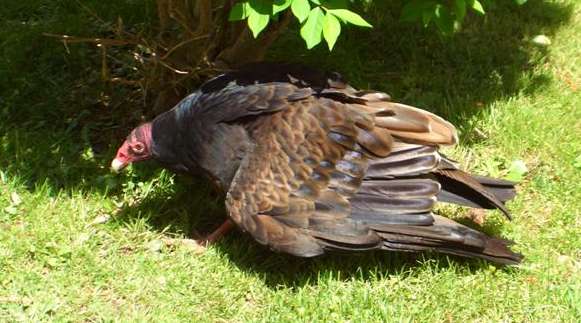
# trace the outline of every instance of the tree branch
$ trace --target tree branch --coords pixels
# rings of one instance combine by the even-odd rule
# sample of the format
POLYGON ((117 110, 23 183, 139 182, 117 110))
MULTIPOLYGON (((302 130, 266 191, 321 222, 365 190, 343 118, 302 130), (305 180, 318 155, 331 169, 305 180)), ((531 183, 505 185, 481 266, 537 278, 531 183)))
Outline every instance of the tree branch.
POLYGON ((43 33, 43 36, 57 38, 61 40, 66 43, 86 43, 86 42, 110 46, 136 45, 140 43, 133 40, 118 39, 96 38, 88 38, 65 35, 61 35, 48 33, 43 33))
POLYGON ((196 29, 195 34, 199 36, 200 35, 206 34, 211 30, 212 22, 213 22, 211 0, 197 0, 195 6, 194 17, 198 25, 196 29))
POLYGON ((245 27, 243 31, 240 33, 233 46, 227 48, 220 53, 216 60, 216 64, 220 67, 235 67, 247 63, 263 60, 268 49, 273 43, 287 27, 291 19, 291 15, 290 11, 286 11, 281 17, 280 21, 270 26, 266 32, 258 37, 258 39, 253 38, 248 27, 245 27))
POLYGON ((169 11, 169 5, 168 0, 157 0, 157 10, 159 22, 159 32, 158 36, 161 40, 163 37, 163 33, 167 30, 170 18, 169 11))

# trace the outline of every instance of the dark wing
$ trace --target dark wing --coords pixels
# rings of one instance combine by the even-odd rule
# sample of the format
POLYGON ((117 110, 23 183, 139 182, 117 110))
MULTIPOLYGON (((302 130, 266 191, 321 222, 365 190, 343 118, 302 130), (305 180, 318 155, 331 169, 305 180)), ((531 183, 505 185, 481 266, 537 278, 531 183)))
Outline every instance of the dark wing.
POLYGON ((288 108, 288 104, 293 102, 302 100, 312 96, 314 92, 311 88, 300 88, 289 83, 279 82, 242 86, 235 84, 231 84, 217 91, 196 96, 196 100, 191 104, 183 104, 185 112, 195 113, 198 120, 202 120, 210 124, 221 122, 229 123, 243 118, 246 120, 255 116, 274 113, 288 108))
POLYGON ((328 88, 333 88, 344 89, 349 87, 339 73, 333 72, 326 72, 310 68, 304 65, 295 63, 265 62, 248 64, 236 70, 230 71, 205 82, 200 89, 202 93, 209 93, 219 91, 231 84, 236 84, 240 86, 269 83, 290 83, 298 87, 308 87, 318 92, 328 88))
MULTIPOLYGON (((246 231, 252 234, 256 240, 277 250, 301 256, 314 256, 322 253, 325 248, 325 240, 335 241, 338 247, 341 243, 351 244, 359 249, 377 248, 381 243, 381 239, 365 225, 349 218, 351 209, 349 198, 359 188, 367 167, 367 161, 362 148, 356 150, 359 124, 373 131, 372 119, 354 109, 348 110, 348 106, 329 99, 312 97, 288 103, 288 107, 280 112, 258 118, 248 126, 255 144, 242 163, 234 179, 227 197, 227 204, 231 217, 246 231)), ((387 154, 391 148, 391 137, 374 138, 378 135, 370 131, 365 138, 360 138, 372 151, 387 154)))
POLYGON ((306 257, 322 254, 326 250, 358 250, 381 249, 410 251, 435 250, 459 255, 479 257, 503 263, 515 263, 521 258, 507 249, 507 241, 490 238, 481 233, 432 214, 431 210, 440 191, 440 183, 435 179, 426 175, 438 168, 442 160, 437 150, 438 144, 453 144, 456 140, 455 129, 449 123, 428 112, 383 100, 388 96, 375 93, 347 93, 343 96, 333 93, 288 100, 276 113, 266 114, 244 123, 255 142, 243 160, 229 190, 226 203, 232 219, 259 242, 275 250, 306 257), (360 100, 351 100, 350 96, 358 96, 360 100))

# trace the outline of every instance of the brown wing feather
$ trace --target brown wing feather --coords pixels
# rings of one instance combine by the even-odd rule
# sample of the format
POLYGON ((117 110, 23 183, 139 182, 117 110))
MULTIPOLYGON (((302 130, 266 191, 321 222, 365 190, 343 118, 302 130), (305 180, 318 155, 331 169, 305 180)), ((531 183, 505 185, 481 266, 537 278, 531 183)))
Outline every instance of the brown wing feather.
POLYGON ((259 242, 275 250, 305 257, 320 255, 326 250, 360 250, 379 249, 417 251, 434 249, 453 254, 480 257, 503 263, 515 263, 521 258, 509 250, 503 240, 491 240, 483 234, 452 222, 436 221, 431 212, 441 185, 435 179, 414 176, 430 173, 438 167, 441 160, 436 148, 440 144, 452 144, 457 140, 454 127, 439 117, 415 108, 388 102, 388 96, 374 93, 362 93, 359 101, 352 98, 358 94, 347 89, 346 96, 312 96, 298 100, 278 101, 277 111, 252 119, 244 124, 254 142, 252 147, 243 160, 231 184, 226 203, 232 219, 259 242))
POLYGON ((384 109, 393 111, 395 115, 389 116, 384 116, 376 118, 376 124, 381 127, 388 129, 392 135, 400 138, 405 141, 431 145, 452 145, 457 143, 457 134, 453 125, 441 118, 429 112, 405 105, 397 103, 387 102, 372 102, 371 105, 384 109))
POLYGON ((405 141, 431 145, 452 145, 457 143, 458 139, 455 127, 444 119, 427 111, 399 103, 390 102, 391 98, 385 93, 372 91, 362 92, 364 91, 357 92, 351 88, 337 89, 333 91, 339 91, 348 98, 357 98, 352 105, 357 107, 360 111, 364 111, 374 116, 374 124, 379 127, 389 130, 392 135, 405 141))
MULTIPOLYGON (((287 103, 287 107, 276 113, 263 116, 247 124, 255 145, 242 164, 231 186, 227 201, 228 208, 234 221, 251 234, 261 243, 268 245, 274 249, 304 256, 313 256, 321 253, 331 245, 347 245, 356 249, 381 248, 382 239, 363 222, 352 217, 352 202, 374 206, 367 197, 351 200, 359 190, 367 172, 369 161, 389 156, 394 145, 391 129, 376 126, 376 115, 388 115, 384 107, 368 106, 362 110, 360 104, 347 104, 328 98, 311 97, 307 99, 287 103)), ((397 209, 403 213, 410 208, 414 211, 423 212, 433 204, 434 191, 416 200, 409 200, 410 206, 397 209)), ((418 112, 412 111, 424 122, 429 121, 418 112)))

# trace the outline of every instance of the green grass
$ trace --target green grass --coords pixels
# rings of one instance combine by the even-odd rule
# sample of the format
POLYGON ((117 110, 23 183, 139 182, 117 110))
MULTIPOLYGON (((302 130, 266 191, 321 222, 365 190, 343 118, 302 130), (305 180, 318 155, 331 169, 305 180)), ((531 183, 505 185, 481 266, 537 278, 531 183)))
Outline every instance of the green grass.
MULTIPOLYGON (((359 87, 389 91, 397 100, 434 110, 459 125, 462 144, 448 152, 474 172, 504 177, 513 160, 523 160, 529 170, 519 188, 519 196, 510 204, 515 220, 508 223, 495 211, 485 220, 484 231, 516 240, 516 249, 526 256, 522 265, 512 268, 496 267, 483 262, 431 254, 418 255, 385 253, 301 259, 271 253, 237 232, 203 252, 180 240, 210 230, 226 217, 221 200, 202 182, 175 177, 150 165, 135 167, 119 177, 110 174, 107 167, 119 139, 113 134, 130 126, 118 119, 119 111, 94 103, 102 88, 92 70, 100 63, 96 50, 84 45, 69 46, 70 55, 61 44, 39 35, 45 32, 85 35, 103 32, 74 1, 23 0, 3 5, 0 11, 0 238, 0 321, 328 321, 577 322, 581 317, 581 183, 581 102, 579 91, 581 56, 581 7, 573 1, 531 1, 520 10, 510 4, 491 8, 485 18, 473 17, 456 38, 445 39, 415 26, 398 24, 394 13, 400 4, 383 5, 368 16, 376 27, 373 31, 350 29, 330 55, 324 47, 308 53, 295 34, 286 35, 272 51, 272 58, 298 60, 342 71, 359 87), (553 44, 541 49, 529 41, 537 34, 549 35, 553 44)), ((151 15, 151 7, 125 1, 114 9, 85 1, 109 20, 120 14, 128 24, 137 25, 151 15)), ((466 215, 466 210, 443 206, 442 211, 460 218, 466 215)))

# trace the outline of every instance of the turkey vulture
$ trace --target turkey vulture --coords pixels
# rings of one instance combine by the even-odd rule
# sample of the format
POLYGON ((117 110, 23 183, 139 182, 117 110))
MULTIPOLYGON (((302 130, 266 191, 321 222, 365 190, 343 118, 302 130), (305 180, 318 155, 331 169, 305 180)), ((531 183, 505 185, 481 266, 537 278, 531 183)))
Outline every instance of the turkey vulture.
POLYGON ((302 257, 313 257, 329 251, 348 251, 383 250, 419 252, 429 250, 461 256, 481 258, 501 264, 518 264, 523 256, 509 249, 510 241, 491 237, 431 212, 437 200, 477 208, 498 209, 510 218, 505 202, 515 195, 514 183, 502 180, 468 174, 457 167, 456 163, 439 152, 439 146, 456 144, 457 136, 454 126, 432 113, 392 101, 387 94, 375 91, 359 91, 347 84, 340 74, 321 72, 301 65, 282 63, 259 63, 221 75, 208 81, 170 110, 133 130, 118 151, 111 167, 117 172, 130 163, 150 159, 175 172, 205 175, 226 193, 225 201, 230 220, 260 243, 274 250, 302 257))

